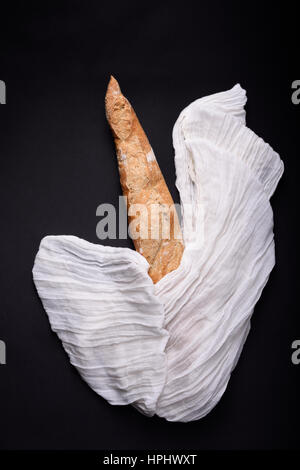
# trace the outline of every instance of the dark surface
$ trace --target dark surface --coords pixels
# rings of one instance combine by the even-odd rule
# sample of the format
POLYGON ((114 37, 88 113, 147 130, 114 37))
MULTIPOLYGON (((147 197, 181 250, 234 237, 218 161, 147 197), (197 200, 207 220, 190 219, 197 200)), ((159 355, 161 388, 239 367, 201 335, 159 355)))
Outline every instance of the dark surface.
MULTIPOLYGON (((274 1, 271 8, 262 2, 246 8, 244 2, 239 6, 224 2, 197 2, 197 6, 183 2, 179 6, 166 2, 158 6, 151 2, 119 6, 112 2, 105 8, 98 1, 10 2, 11 10, 7 13, 1 3, 0 57, 0 77, 7 85, 7 105, 0 106, 1 210, 1 291, 0 338, 7 344, 7 365, 0 367, 0 448, 5 449, 227 449, 296 448, 299 444, 300 403, 299 398, 300 365, 296 366, 291 363, 291 342, 300 338, 297 267, 298 237, 295 220, 298 216, 298 127, 300 108, 291 103, 291 82, 300 77, 296 70, 297 56, 291 53, 296 38, 297 16, 293 8, 283 13, 274 1), (181 110, 196 98, 229 88, 238 82, 248 91, 247 124, 279 152, 287 168, 272 201, 274 211, 277 263, 252 319, 252 327, 241 357, 224 396, 216 408, 204 419, 188 424, 170 423, 156 417, 148 419, 130 407, 112 407, 90 389, 71 366, 58 338, 52 333, 32 281, 31 269, 41 238, 48 234, 72 234, 96 243, 96 207, 103 202, 117 203, 120 188, 113 143, 104 115, 104 94, 111 72, 118 79, 124 92, 131 101, 148 135, 173 196, 177 202, 172 142, 172 127, 181 110), (286 23, 291 36, 283 32, 286 23)), ((105 243, 117 246, 132 246, 130 241, 116 240, 105 243)))

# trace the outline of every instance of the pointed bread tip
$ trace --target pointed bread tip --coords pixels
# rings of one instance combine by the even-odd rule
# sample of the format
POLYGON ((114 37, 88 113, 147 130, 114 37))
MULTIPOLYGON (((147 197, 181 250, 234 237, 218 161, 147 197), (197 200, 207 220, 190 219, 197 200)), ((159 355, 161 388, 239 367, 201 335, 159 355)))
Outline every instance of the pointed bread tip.
POLYGON ((115 95, 121 93, 120 87, 116 79, 111 75, 110 78, 107 89, 107 95, 110 94, 111 94, 115 95))
POLYGON ((109 121, 109 116, 113 107, 116 98, 121 95, 121 90, 119 85, 116 79, 111 75, 110 78, 107 88, 106 94, 105 97, 105 102, 106 114, 109 121))

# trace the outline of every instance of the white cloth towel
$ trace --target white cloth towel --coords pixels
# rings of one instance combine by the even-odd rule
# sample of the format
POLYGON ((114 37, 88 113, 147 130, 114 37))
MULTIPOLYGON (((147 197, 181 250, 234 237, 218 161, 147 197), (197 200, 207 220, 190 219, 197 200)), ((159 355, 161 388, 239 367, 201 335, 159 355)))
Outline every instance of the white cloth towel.
POLYGON ((182 111, 174 127, 173 140, 175 150, 176 182, 180 195, 182 211, 182 225, 185 249, 179 268, 167 275, 154 286, 147 273, 148 264, 144 257, 133 250, 96 245, 72 236, 48 236, 42 240, 33 269, 34 281, 53 330, 57 333, 72 363, 92 389, 112 404, 131 404, 148 416, 156 414, 171 421, 192 421, 203 417, 217 404, 225 390, 231 373, 237 362, 250 328, 250 318, 275 262, 273 234, 273 214, 269 201, 283 172, 283 164, 276 152, 245 125, 245 91, 238 84, 230 90, 197 100, 182 111))

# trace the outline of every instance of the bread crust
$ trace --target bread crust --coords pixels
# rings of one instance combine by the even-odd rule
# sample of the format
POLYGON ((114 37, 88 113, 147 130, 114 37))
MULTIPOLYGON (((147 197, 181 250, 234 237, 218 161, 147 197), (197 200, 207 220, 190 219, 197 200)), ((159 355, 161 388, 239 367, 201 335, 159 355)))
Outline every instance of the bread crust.
POLYGON ((127 197, 128 213, 128 220, 130 227, 135 226, 138 237, 132 237, 135 247, 147 260, 150 266, 148 273, 155 284, 166 274, 178 268, 181 260, 184 248, 182 236, 176 211, 174 209, 174 203, 146 135, 131 105, 121 92, 118 82, 111 76, 108 86, 105 101, 107 119, 113 133, 116 149, 120 179, 123 195, 127 197), (170 220, 169 232, 166 237, 161 220, 170 220), (143 219, 140 212, 136 212, 140 204, 143 211, 143 219), (160 218, 155 216, 160 212, 160 218))

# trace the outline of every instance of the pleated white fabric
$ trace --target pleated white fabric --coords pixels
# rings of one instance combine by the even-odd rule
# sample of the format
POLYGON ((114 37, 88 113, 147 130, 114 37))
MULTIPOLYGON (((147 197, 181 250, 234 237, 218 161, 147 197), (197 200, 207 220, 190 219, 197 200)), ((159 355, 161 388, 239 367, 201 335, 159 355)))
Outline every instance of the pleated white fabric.
POLYGON ((58 335, 72 363, 90 386, 112 404, 131 404, 148 416, 156 414, 171 421, 193 421, 205 416, 219 401, 226 388, 231 373, 237 362, 250 327, 250 319, 255 305, 274 265, 273 216, 269 201, 283 172, 283 165, 277 153, 245 125, 245 91, 238 84, 230 90, 197 100, 181 112, 173 131, 177 185, 181 197, 182 221, 185 249, 180 266, 154 285, 147 273, 148 264, 144 257, 133 250, 96 245, 72 236, 49 236, 42 240, 33 269, 34 281, 53 329, 58 335))

